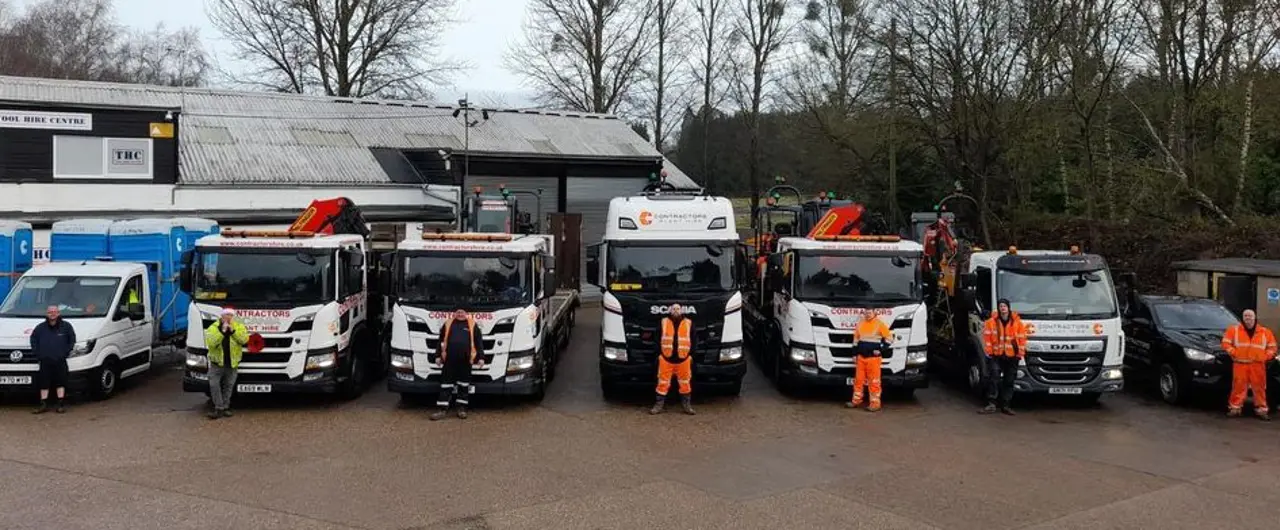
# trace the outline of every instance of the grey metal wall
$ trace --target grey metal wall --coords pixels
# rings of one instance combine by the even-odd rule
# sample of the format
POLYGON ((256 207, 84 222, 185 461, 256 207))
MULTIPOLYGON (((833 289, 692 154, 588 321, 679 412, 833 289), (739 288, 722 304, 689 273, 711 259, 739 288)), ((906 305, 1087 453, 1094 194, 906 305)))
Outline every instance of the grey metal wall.
MULTIPOLYGON (((642 191, 648 179, 636 178, 571 177, 566 178, 566 204, 568 212, 582 214, 582 242, 586 245, 597 243, 603 238, 609 202, 613 197, 632 195, 642 191)), ((581 265, 584 275, 582 291, 585 297, 598 297, 600 293, 599 289, 585 283, 585 255, 584 251, 581 265)))

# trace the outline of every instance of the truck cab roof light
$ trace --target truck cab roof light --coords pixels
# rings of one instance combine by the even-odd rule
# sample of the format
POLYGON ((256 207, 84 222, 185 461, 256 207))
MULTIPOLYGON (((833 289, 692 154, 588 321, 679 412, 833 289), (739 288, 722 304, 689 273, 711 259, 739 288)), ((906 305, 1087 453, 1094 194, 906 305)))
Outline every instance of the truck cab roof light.
POLYGON ((298 238, 308 238, 315 237, 315 232, 307 231, 273 230, 226 230, 219 234, 225 237, 236 237, 287 238, 291 239, 298 238))
POLYGON ((618 228, 626 230, 637 230, 638 228, 634 220, 630 218, 623 217, 618 219, 618 228))
POLYGON ((421 233, 421 240, 452 241, 487 241, 491 242, 512 241, 512 234, 465 233, 421 233))

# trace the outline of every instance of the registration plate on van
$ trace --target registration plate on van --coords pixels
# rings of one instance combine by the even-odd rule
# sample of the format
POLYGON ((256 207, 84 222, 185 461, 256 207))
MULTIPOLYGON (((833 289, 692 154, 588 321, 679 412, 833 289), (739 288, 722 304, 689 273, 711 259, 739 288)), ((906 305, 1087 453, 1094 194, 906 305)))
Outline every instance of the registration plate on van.
POLYGON ((1054 394, 1077 395, 1082 394, 1082 388, 1062 387, 1052 387, 1048 389, 1050 394, 1054 394))
POLYGON ((32 378, 29 376, 2 376, 0 379, 0 385, 27 385, 32 383, 32 378))
POLYGON ((241 384, 237 386, 237 392, 244 393, 269 393, 273 390, 271 385, 256 384, 241 384))

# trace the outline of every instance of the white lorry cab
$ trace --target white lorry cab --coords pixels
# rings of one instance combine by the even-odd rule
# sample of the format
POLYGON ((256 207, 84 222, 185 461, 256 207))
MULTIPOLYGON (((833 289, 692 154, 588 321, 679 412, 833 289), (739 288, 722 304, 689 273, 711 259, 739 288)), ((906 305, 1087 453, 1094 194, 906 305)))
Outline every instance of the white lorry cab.
POLYGON ((208 353, 203 331, 217 321, 224 308, 232 308, 252 336, 240 363, 237 393, 336 392, 353 398, 363 391, 366 374, 377 370, 381 360, 375 329, 370 325, 365 256, 367 240, 359 234, 324 235, 301 231, 228 231, 198 239, 192 252, 184 257, 183 290, 192 294, 187 316, 190 333, 186 344, 188 352, 183 387, 188 392, 208 392, 208 353))
POLYGON ((145 264, 102 261, 39 264, 21 276, 0 306, 0 391, 34 391, 38 362, 31 350, 30 336, 34 328, 44 320, 47 307, 57 305, 64 321, 73 327, 77 341, 68 361, 70 375, 69 386, 72 391, 86 391, 99 400, 114 395, 121 379, 147 371, 151 366, 153 349, 163 341, 157 317, 156 298, 150 288, 151 273, 145 264), (138 303, 130 303, 132 293, 136 294, 138 303))
POLYGON ((520 395, 541 399, 554 375, 560 352, 568 343, 578 302, 577 290, 557 289, 552 236, 491 233, 450 233, 411 235, 398 245, 389 284, 385 289, 394 301, 391 320, 389 389, 408 398, 439 394, 441 381, 440 337, 446 322, 458 308, 468 311, 483 336, 484 365, 473 367, 471 379, 475 394, 520 395))
POLYGON ((608 397, 622 386, 649 385, 656 383, 662 320, 668 313, 672 304, 680 304, 693 323, 692 368, 695 389, 711 387, 737 395, 747 368, 743 350, 742 294, 739 289, 741 251, 733 208, 728 198, 673 192, 651 192, 640 195, 614 198, 610 202, 603 241, 587 246, 587 277, 590 283, 603 289, 603 316, 599 361, 602 389, 608 397))
POLYGON ((980 361, 982 327, 1000 299, 1007 299, 1028 327, 1027 353, 1015 381, 1015 391, 1062 395, 1077 395, 1093 402, 1104 393, 1121 391, 1123 387, 1124 336, 1116 290, 1107 264, 1101 256, 1072 251, 1020 250, 1012 247, 1007 251, 976 251, 969 257, 962 283, 965 287, 960 304, 965 310, 956 312, 955 327, 963 326, 953 347, 935 350, 954 371, 966 370, 970 385, 977 391, 986 375, 986 364, 980 361))
POLYGON ((747 304, 748 337, 766 371, 775 377, 780 388, 831 386, 851 386, 856 364, 854 329, 867 312, 871 312, 892 330, 893 346, 882 354, 882 381, 886 388, 905 394, 927 386, 928 330, 919 263, 924 251, 919 243, 902 240, 897 236, 849 236, 785 237, 778 240, 776 251, 769 256, 759 308, 747 304))

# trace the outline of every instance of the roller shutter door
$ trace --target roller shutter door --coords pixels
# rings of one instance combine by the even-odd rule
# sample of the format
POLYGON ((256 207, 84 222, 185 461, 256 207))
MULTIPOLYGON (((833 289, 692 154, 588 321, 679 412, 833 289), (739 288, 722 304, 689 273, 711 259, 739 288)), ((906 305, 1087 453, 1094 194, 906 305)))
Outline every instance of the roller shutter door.
MULTIPOLYGON (((535 192, 540 188, 542 189, 540 214, 535 214, 543 231, 547 230, 546 215, 557 211, 559 186, 557 177, 500 177, 471 175, 466 178, 466 193, 472 193, 474 186, 483 186, 485 195, 495 195, 499 193, 499 185, 504 184, 508 190, 517 190, 535 192)), ((533 196, 515 194, 521 212, 536 213, 538 206, 538 202, 533 196)))
MULTIPOLYGON (((567 213, 578 213, 582 215, 582 240, 585 245, 598 243, 603 237, 609 202, 613 197, 632 195, 641 192, 647 183, 647 179, 635 178, 571 177, 566 180, 566 198, 567 213)), ((600 290, 585 283, 585 251, 580 269, 584 272, 583 293, 585 297, 598 297, 600 290)))

